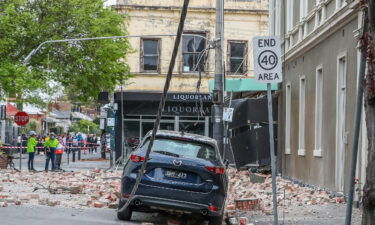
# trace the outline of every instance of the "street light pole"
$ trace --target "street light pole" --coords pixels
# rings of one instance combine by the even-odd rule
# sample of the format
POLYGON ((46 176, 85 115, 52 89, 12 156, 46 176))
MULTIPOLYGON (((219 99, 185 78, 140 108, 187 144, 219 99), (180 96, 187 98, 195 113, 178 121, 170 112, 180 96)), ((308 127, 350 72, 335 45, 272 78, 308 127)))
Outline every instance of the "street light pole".
POLYGON ((224 158, 223 151, 223 147, 224 141, 223 143, 224 133, 224 125, 222 119, 223 114, 224 92, 224 74, 223 55, 224 33, 223 29, 224 27, 224 0, 216 0, 216 33, 215 56, 215 72, 213 102, 214 102, 213 109, 213 137, 217 142, 219 149, 220 153, 224 158))

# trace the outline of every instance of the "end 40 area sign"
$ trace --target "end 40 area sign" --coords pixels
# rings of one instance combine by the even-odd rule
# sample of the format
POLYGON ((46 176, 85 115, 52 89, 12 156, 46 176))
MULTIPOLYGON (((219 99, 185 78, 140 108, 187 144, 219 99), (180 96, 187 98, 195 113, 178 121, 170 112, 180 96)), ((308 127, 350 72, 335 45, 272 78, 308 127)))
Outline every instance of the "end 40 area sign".
POLYGON ((282 82, 282 71, 281 50, 281 46, 280 37, 276 36, 259 36, 253 38, 254 67, 255 77, 256 81, 262 83, 278 83, 282 82))

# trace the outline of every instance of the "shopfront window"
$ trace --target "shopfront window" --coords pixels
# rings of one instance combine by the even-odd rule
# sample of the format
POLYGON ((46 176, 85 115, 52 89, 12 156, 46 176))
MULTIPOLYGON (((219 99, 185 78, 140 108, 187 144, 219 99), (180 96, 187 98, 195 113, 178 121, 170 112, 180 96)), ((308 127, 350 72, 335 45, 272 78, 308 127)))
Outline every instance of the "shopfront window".
POLYGON ((206 41, 204 37, 207 35, 203 33, 194 33, 194 35, 184 35, 183 38, 183 72, 195 72, 199 71, 199 67, 203 72, 205 70, 206 56, 204 52, 204 51, 206 47, 206 41), (200 37, 196 35, 204 36, 200 37))

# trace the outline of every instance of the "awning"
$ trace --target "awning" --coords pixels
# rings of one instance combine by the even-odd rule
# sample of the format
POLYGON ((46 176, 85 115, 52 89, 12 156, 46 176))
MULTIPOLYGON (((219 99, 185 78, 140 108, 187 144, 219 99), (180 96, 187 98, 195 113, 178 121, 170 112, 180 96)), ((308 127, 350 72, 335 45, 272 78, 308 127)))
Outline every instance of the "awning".
MULTIPOLYGON (((238 92, 257 91, 266 91, 267 89, 267 84, 259 83, 256 82, 254 78, 229 78, 225 79, 225 91, 230 92, 238 92)), ((209 89, 211 93, 214 88, 214 80, 210 80, 209 83, 209 89)), ((275 83, 271 85, 272 90, 278 90, 278 85, 279 84, 275 83)))
POLYGON ((80 119, 85 120, 92 121, 94 120, 90 117, 86 115, 79 112, 72 112, 71 114, 73 119, 80 119))

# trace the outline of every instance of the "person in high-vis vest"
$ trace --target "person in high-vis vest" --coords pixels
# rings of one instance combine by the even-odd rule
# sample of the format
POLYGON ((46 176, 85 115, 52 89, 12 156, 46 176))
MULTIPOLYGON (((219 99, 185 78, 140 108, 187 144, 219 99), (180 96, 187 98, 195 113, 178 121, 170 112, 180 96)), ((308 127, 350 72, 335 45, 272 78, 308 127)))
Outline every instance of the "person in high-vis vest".
POLYGON ((64 150, 63 146, 59 141, 59 143, 56 149, 56 168, 57 170, 61 170, 61 163, 62 157, 64 150))
POLYGON ((35 171, 34 167, 33 166, 34 159, 35 153, 35 147, 36 147, 38 143, 36 139, 35 138, 36 134, 35 131, 30 131, 30 136, 27 142, 27 151, 29 155, 28 164, 28 170, 31 171, 35 171))
POLYGON ((57 139, 56 138, 54 133, 51 133, 48 140, 47 139, 44 145, 46 153, 46 159, 45 170, 47 173, 49 165, 49 161, 51 160, 51 164, 52 170, 53 172, 56 168, 55 167, 55 161, 56 147, 57 147, 59 143, 57 139))

